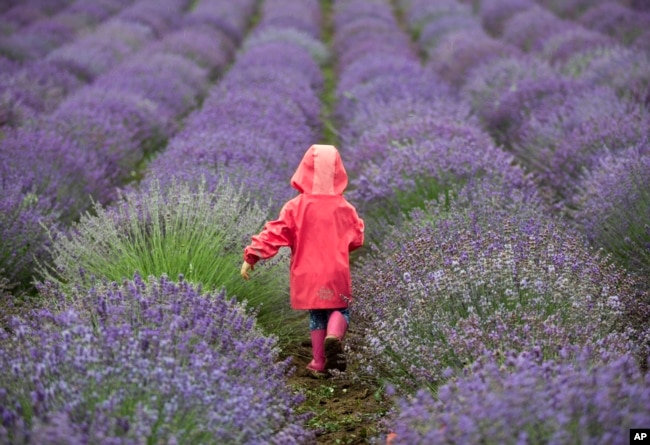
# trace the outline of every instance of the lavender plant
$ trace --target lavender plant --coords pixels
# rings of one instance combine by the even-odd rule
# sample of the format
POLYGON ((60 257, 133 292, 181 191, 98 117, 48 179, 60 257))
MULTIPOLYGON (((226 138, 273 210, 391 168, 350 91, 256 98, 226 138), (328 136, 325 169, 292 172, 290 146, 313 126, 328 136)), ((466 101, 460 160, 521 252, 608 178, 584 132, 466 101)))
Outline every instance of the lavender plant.
POLYGON ((0 444, 95 444, 192 443, 215 444, 302 444, 314 439, 304 425, 304 417, 295 413, 303 397, 289 390, 285 379, 291 363, 279 360, 276 338, 262 335, 252 316, 222 291, 207 292, 183 280, 176 283, 164 276, 145 280, 136 275, 133 279, 76 292, 72 300, 84 303, 77 311, 66 306, 65 298, 48 286, 41 289, 43 298, 63 305, 60 311, 39 310, 24 319, 14 318, 11 324, 13 334, 1 333, 0 363, 4 371, 0 377, 0 444))
POLYGON ((572 22, 560 18, 541 6, 534 6, 516 13, 508 20, 504 27, 502 38, 505 41, 519 47, 526 52, 535 51, 542 47, 546 39, 560 32, 562 32, 575 26, 572 22))
POLYGON ((435 60, 434 50, 442 45, 450 45, 444 41, 448 34, 462 33, 467 32, 475 32, 481 29, 481 24, 479 19, 475 16, 471 14, 454 15, 444 16, 436 20, 427 23, 418 34, 418 44, 425 50, 428 60, 435 60))
POLYGON ((582 52, 569 59, 562 68, 563 73, 582 80, 589 84, 607 85, 615 89, 619 96, 629 98, 646 105, 650 104, 650 55, 645 52, 619 46, 609 46, 582 52))
POLYGON ((443 0, 435 2, 431 2, 424 0, 401 0, 397 2, 404 12, 405 19, 411 29, 418 35, 421 29, 428 24, 433 23, 450 18, 464 17, 466 18, 471 17, 472 13, 471 8, 461 2, 454 0, 443 0))
POLYGON ((612 47, 617 45, 613 39, 600 33, 580 27, 576 27, 553 35, 545 41, 538 54, 552 65, 562 71, 565 64, 572 58, 584 52, 596 51, 602 48, 612 47))
POLYGON ((574 20, 579 18, 587 9, 606 0, 536 0, 536 3, 548 9, 560 17, 574 20))
POLYGON ((498 37, 502 34, 505 24, 512 16, 519 12, 525 11, 536 4, 530 0, 484 0, 480 2, 479 11, 479 15, 483 26, 490 34, 498 37))
POLYGON ((154 53, 123 63, 120 67, 102 76, 93 84, 93 88, 104 89, 112 89, 125 93, 129 93, 151 101, 158 106, 158 113, 164 115, 170 120, 179 119, 198 105, 198 99, 204 95, 208 85, 208 72, 191 61, 179 55, 159 53, 154 53))
POLYGON ((455 185, 462 184, 473 178, 485 177, 501 184, 507 189, 533 188, 532 184, 526 180, 522 171, 513 165, 511 156, 495 146, 488 135, 470 124, 432 116, 414 116, 378 129, 372 134, 364 135, 355 146, 353 159, 366 158, 365 164, 357 166, 357 176, 351 183, 350 199, 363 215, 382 221, 375 226, 370 220, 366 231, 371 238, 380 238, 387 228, 381 230, 387 220, 395 224, 401 220, 401 215, 416 207, 422 207, 427 200, 437 199, 455 185))
POLYGON ((354 355, 366 371, 406 393, 423 386, 434 390, 447 379, 446 368, 463 369, 488 352, 499 355, 509 351, 525 351, 537 348, 545 359, 558 358, 561 347, 572 345, 589 345, 607 350, 627 352, 632 348, 621 319, 625 302, 635 297, 633 279, 590 248, 584 238, 564 224, 550 218, 537 198, 521 193, 506 191, 487 180, 476 183, 471 182, 455 193, 456 198, 431 202, 424 210, 412 213, 410 221, 395 229, 375 251, 357 266, 363 271, 353 282, 358 299, 355 309, 363 335, 354 355))
POLYGON ((637 11, 620 3, 611 1, 602 1, 597 4, 592 6, 579 17, 578 22, 588 28, 613 37, 625 45, 631 45, 650 25, 650 13, 637 11))
POLYGON ((71 41, 75 38, 75 32, 71 25, 54 19, 46 19, 37 22, 25 29, 11 35, 0 37, 0 52, 10 56, 12 59, 26 61, 33 61, 41 59, 52 50, 62 45, 71 41))
MULTIPOLYGON (((96 86, 90 86, 79 91, 63 103, 53 114, 43 121, 42 125, 74 141, 88 151, 94 153, 106 166, 106 177, 114 186, 125 182, 133 177, 134 169, 147 153, 160 144, 162 140, 175 130, 173 123, 168 121, 166 116, 155 103, 136 94, 115 89, 107 89, 96 86)), ((93 196, 97 200, 104 203, 114 198, 114 190, 110 189, 108 196, 93 196)))
POLYGON ((605 357, 606 364, 597 352, 581 351, 572 361, 544 360, 536 351, 510 355, 504 360, 489 360, 474 367, 470 373, 458 376, 440 388, 436 396, 423 389, 410 399, 400 399, 392 425, 396 436, 392 443, 413 445, 437 443, 492 444, 626 444, 630 429, 650 422, 650 377, 641 373, 633 358, 626 355, 605 357))
POLYGON ((543 79, 557 76, 548 63, 535 57, 527 56, 513 56, 495 59, 481 66, 481 69, 471 72, 466 83, 461 90, 463 97, 471 106, 485 123, 489 120, 491 115, 499 109, 500 97, 510 91, 516 91, 520 83, 530 79, 543 79))
POLYGON ((89 289, 101 281, 120 282, 134 274, 175 277, 182 274, 188 282, 200 283, 208 290, 224 288, 256 311, 260 324, 268 330, 288 339, 296 326, 290 322, 298 317, 290 310, 288 300, 288 256, 284 255, 257 268, 255 285, 242 280, 238 273, 242 257, 242 248, 260 228, 267 216, 267 211, 251 201, 249 196, 232 186, 228 180, 222 178, 213 191, 206 191, 204 183, 190 184, 174 181, 162 188, 154 178, 142 191, 129 191, 108 208, 96 204, 92 214, 84 214, 68 233, 62 231, 56 232, 56 238, 48 249, 52 260, 37 267, 42 281, 50 281, 66 289, 78 287, 89 289))
POLYGON ((644 277, 650 276, 650 191, 647 186, 650 182, 650 144, 646 141, 617 152, 607 152, 601 157, 593 170, 587 171, 579 186, 577 195, 574 199, 577 209, 575 217, 589 239, 597 246, 602 247, 613 254, 622 264, 644 277))
POLYGON ((235 51, 235 47, 228 35, 214 27, 204 24, 194 26, 187 26, 166 36, 158 42, 151 45, 151 51, 179 55, 191 60, 200 66, 209 70, 212 79, 221 73, 232 59, 235 51))
POLYGON ((47 232, 50 227, 67 223, 77 216, 79 212, 87 209, 90 202, 89 195, 103 191, 108 187, 104 179, 104 167, 94 155, 60 134, 44 129, 22 128, 5 131, 4 137, 0 142, 0 190, 0 239, 0 267, 2 274, 10 280, 12 285, 24 290, 31 288, 32 270, 35 260, 42 260, 47 257, 45 246, 48 240, 47 232))
POLYGON ((14 127, 22 126, 42 114, 54 111, 67 95, 81 87, 82 83, 74 76, 66 70, 49 62, 35 62, 26 65, 12 73, 3 73, 0 77, 0 125, 8 125, 14 127))
POLYGON ((286 42, 298 45, 307 49, 315 61, 320 65, 327 63, 329 58, 329 54, 328 50, 322 42, 306 32, 292 27, 288 28, 273 27, 267 26, 247 39, 242 46, 241 51, 245 51, 250 48, 259 45, 272 42, 286 42))
POLYGON ((633 101, 620 98, 612 88, 595 86, 568 97, 560 104, 553 103, 538 107, 520 127, 517 140, 512 143, 512 147, 519 159, 537 173, 538 182, 552 190, 555 199, 567 200, 575 191, 575 186, 583 171, 590 169, 604 150, 616 152, 643 139, 650 128, 650 116, 644 107, 633 101))
POLYGON ((93 32, 58 48, 51 52, 45 59, 59 65, 86 81, 91 81, 111 68, 153 40, 154 36, 150 28, 142 24, 115 19, 111 19, 93 32))
POLYGON ((437 46, 430 51, 430 63, 434 71, 440 74, 442 78, 457 88, 465 84, 469 72, 482 64, 487 63, 491 60, 517 56, 521 54, 519 48, 488 36, 480 27, 460 31, 450 32, 442 38, 437 46))

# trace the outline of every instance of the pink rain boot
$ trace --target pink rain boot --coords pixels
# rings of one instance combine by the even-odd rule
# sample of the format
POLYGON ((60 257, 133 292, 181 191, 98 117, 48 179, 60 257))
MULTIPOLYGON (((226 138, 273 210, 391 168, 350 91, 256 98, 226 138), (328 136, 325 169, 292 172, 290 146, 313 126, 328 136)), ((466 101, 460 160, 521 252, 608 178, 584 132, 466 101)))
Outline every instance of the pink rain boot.
POLYGON ((327 335, 325 339, 325 352, 326 362, 325 367, 327 370, 332 369, 336 369, 342 372, 346 370, 346 361, 343 352, 342 341, 347 330, 348 325, 346 320, 340 311, 333 311, 328 321, 327 330, 327 335))
POLYGON ((309 374, 313 377, 320 378, 328 375, 325 365, 326 361, 325 357, 324 346, 326 331, 323 329, 319 329, 310 331, 311 336, 312 352, 313 359, 307 366, 306 368, 309 374))

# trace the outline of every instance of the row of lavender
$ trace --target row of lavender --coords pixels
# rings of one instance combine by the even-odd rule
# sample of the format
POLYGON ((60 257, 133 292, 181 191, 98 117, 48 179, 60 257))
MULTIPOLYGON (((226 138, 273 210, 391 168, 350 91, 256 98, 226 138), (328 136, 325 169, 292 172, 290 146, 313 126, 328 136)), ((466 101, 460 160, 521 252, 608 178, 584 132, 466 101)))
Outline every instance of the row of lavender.
POLYGON ((10 34, 21 28, 28 26, 34 23, 52 16, 69 6, 74 0, 27 0, 23 1, 17 0, 5 0, 0 5, 0 34, 10 34))
MULTIPOLYGON (((334 46, 338 62, 338 113, 345 147, 344 156, 354 177, 350 197, 368 218, 376 247, 356 265, 355 292, 355 325, 360 335, 349 351, 366 371, 388 385, 399 398, 391 425, 398 434, 393 443, 466 443, 527 441, 531 430, 543 435, 534 439, 559 443, 604 443, 625 439, 629 427, 650 421, 650 384, 642 375, 638 359, 648 356, 647 297, 639 293, 637 279, 591 248, 585 237, 562 219, 555 217, 535 180, 517 166, 520 161, 496 145, 474 104, 453 85, 457 79, 431 67, 439 58, 422 67, 408 36, 401 30, 389 2, 341 0, 336 3, 334 46), (532 409, 529 401, 545 399, 532 409), (629 389, 640 396, 631 400, 629 389)), ((434 21, 440 2, 404 2, 406 17, 434 21)), ((442 26, 452 30, 469 17, 455 16, 442 26)), ((464 57, 449 44, 449 61, 464 57)), ((485 76, 488 86, 500 78, 485 76)))
MULTIPOLYGON (((562 18, 574 20, 587 28, 614 37, 624 44, 638 47, 650 51, 650 5, 646 2, 637 0, 633 2, 604 0, 572 0, 568 1, 546 0, 536 0, 539 4, 547 8, 557 15, 562 18)), ((474 5, 482 3, 478 1, 474 5)))
POLYGON ((24 288, 30 287, 35 263, 47 259, 48 230, 65 227, 92 206, 92 202, 107 203, 116 197, 116 188, 133 179, 140 163, 176 132, 186 114, 201 102, 209 85, 230 61, 250 13, 244 8, 225 6, 223 2, 210 0, 199 3, 189 12, 187 0, 169 0, 162 6, 159 1, 142 0, 121 12, 127 17, 130 11, 148 11, 149 20, 158 24, 155 29, 119 16, 110 20, 95 31, 51 53, 45 61, 30 63, 13 75, 6 76, 10 83, 19 80, 11 90, 18 96, 9 103, 24 103, 20 96, 46 98, 49 104, 14 128, 5 128, 0 147, 2 158, 2 213, 0 231, 3 241, 0 256, 0 271, 9 284, 24 288), (57 83, 59 79, 67 79, 71 87, 48 99, 44 92, 57 91, 50 82, 57 83), (34 83, 23 73, 35 70, 48 81, 44 84, 34 83), (76 75, 85 72, 85 82, 76 75))
MULTIPOLYGON (((130 5, 125 2, 107 5, 97 17, 97 25, 78 37, 72 35, 67 43, 51 47, 38 49, 40 41, 52 46, 52 39, 47 36, 36 38, 26 32, 17 33, 7 45, 26 60, 4 60, 5 69, 0 77, 2 125, 17 127, 39 118, 42 114, 54 111, 68 95, 93 81, 142 50, 145 46, 162 39, 182 26, 188 28, 188 23, 183 21, 184 9, 189 8, 189 1, 168 1, 163 4, 141 0, 130 5)), ((75 9, 72 15, 80 13, 75 9)))
POLYGON ((480 4, 478 14, 474 14, 469 6, 455 1, 444 1, 433 4, 415 1, 403 3, 410 29, 418 34, 419 42, 428 57, 428 67, 454 85, 462 96, 471 103, 483 126, 497 141, 515 154, 517 158, 534 176, 558 210, 570 216, 597 247, 604 247, 627 267, 646 276, 650 270, 649 232, 647 226, 649 203, 647 185, 650 84, 650 55, 641 49, 627 48, 604 34, 587 29, 573 21, 559 18, 531 1, 487 0, 480 4))
POLYGON ((72 2, 66 2, 65 7, 49 15, 42 5, 29 5, 24 3, 0 16, 0 28, 6 28, 4 33, 0 33, 0 54, 11 59, 19 61, 32 60, 38 60, 57 48, 73 41, 80 36, 91 31, 105 21, 133 3, 135 0, 111 0, 100 3, 83 0, 79 0, 72 2), (7 23, 22 15, 17 11, 22 11, 34 8, 46 14, 25 15, 31 19, 26 20, 22 27, 17 27, 10 32, 11 27, 7 23))
MULTIPOLYGON (((295 410, 302 397, 285 384, 290 362, 278 360, 278 341, 260 328, 259 316, 266 308, 255 308, 255 318, 230 296, 243 297, 217 277, 215 282, 204 267, 215 257, 227 259, 210 268, 224 268, 226 276, 237 275, 242 243, 292 193, 288 181, 303 152, 318 137, 320 105, 318 98, 323 83, 318 61, 326 61, 327 53, 319 40, 320 11, 318 1, 268 0, 263 5, 257 25, 244 42, 227 74, 209 90, 203 104, 186 117, 183 129, 171 138, 166 149, 150 162, 139 185, 128 185, 111 205, 95 207, 95 215, 84 215, 67 234, 54 240, 52 280, 39 285, 39 294, 49 309, 34 313, 29 320, 14 319, 2 341, 16 344, 1 351, 2 367, 12 371, 0 378, 0 443, 55 443, 65 437, 66 443, 154 443, 285 444, 312 443, 314 439, 295 410), (114 277, 110 273, 120 264, 131 269, 114 277), (175 274, 174 264, 181 262, 182 274, 175 274), (86 254, 105 260, 100 265, 86 254), (158 260, 151 270, 146 263, 158 260)), ((257 2, 238 2, 249 18, 257 2)), ((272 276, 261 276, 260 288, 271 287, 272 276)), ((286 300, 286 285, 271 298, 286 300)), ((269 299, 264 302, 271 310, 278 302, 269 299)))

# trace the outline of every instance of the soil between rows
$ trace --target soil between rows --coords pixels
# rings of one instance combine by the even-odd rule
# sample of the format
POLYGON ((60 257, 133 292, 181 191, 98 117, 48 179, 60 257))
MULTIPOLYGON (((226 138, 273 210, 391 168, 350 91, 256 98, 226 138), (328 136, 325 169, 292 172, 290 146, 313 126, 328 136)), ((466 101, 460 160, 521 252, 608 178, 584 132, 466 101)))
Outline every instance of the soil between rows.
POLYGON ((382 393, 372 379, 360 377, 356 364, 348 360, 348 369, 339 375, 318 379, 311 376, 306 372, 305 368, 311 359, 311 345, 309 339, 284 347, 282 358, 292 357, 291 368, 295 371, 288 378, 289 385, 297 391, 301 391, 306 395, 306 399, 299 409, 300 412, 312 412, 313 416, 308 422, 309 427, 316 432, 316 445, 330 444, 343 445, 375 444, 382 443, 381 439, 386 433, 381 421, 391 406, 391 402, 382 393))

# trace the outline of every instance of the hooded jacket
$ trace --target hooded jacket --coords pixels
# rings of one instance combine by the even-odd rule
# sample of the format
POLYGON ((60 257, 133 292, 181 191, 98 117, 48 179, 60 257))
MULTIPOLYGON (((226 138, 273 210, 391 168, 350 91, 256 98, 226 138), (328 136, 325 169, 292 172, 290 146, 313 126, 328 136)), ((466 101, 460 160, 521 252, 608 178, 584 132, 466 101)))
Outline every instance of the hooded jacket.
POLYGON ((348 182, 348 177, 337 149, 330 145, 312 145, 305 154, 291 180, 291 184, 300 194, 286 203, 282 208, 277 220, 267 222, 260 233, 252 237, 252 243, 244 249, 244 260, 253 265, 260 259, 266 259, 275 255, 282 246, 291 248, 290 275, 290 302, 293 309, 331 309, 348 307, 351 298, 351 279, 349 263, 349 252, 362 246, 364 239, 364 223, 352 205, 342 196, 348 182))

